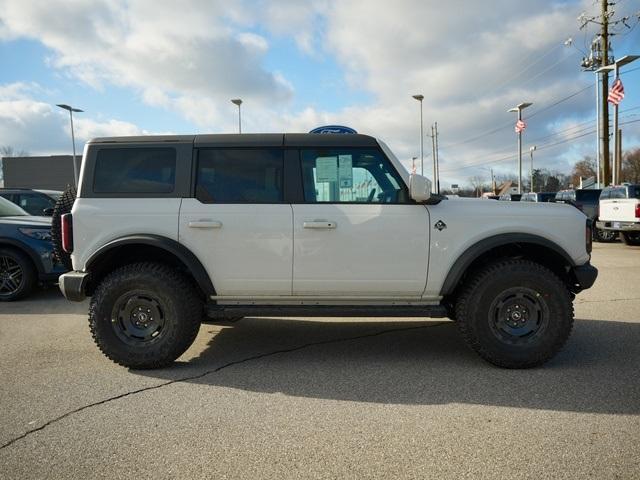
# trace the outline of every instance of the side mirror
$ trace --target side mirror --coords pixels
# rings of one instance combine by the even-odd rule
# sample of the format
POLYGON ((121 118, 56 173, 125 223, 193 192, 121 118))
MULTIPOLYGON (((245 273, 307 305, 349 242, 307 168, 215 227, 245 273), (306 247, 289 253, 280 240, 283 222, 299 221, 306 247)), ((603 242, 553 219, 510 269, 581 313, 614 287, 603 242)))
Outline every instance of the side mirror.
POLYGON ((46 216, 52 216, 54 211, 54 209, 50 207, 43 209, 43 215, 46 216))
POLYGON ((411 174, 409 180, 409 193, 411 198, 417 202, 422 203, 427 201, 431 196, 431 181, 425 177, 417 174, 411 174))

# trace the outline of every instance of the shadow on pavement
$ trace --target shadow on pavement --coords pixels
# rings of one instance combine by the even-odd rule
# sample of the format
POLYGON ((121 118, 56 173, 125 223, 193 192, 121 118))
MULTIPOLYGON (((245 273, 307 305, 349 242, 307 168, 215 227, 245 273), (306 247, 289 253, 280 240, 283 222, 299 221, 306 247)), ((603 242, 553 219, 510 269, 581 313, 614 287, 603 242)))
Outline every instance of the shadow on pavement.
POLYGON ((72 302, 68 301, 64 298, 57 285, 49 285, 51 286, 39 287, 30 295, 27 298, 11 302, 0 302, 0 315, 29 315, 40 314, 44 315, 55 314, 82 314, 86 315, 88 311, 88 301, 80 302, 72 302))
POLYGON ((203 331, 217 331, 199 356, 188 362, 177 363, 173 368, 153 371, 131 371, 136 374, 166 379, 181 379, 211 373, 184 381, 255 392, 280 393, 291 396, 350 401, 396 404, 441 404, 458 403, 580 412, 640 414, 640 387, 637 376, 640 365, 640 324, 597 320, 576 320, 572 336, 562 352, 544 367, 527 370, 503 370, 485 363, 464 345, 453 323, 432 321, 324 322, 302 320, 246 318, 239 323, 222 327, 203 324, 203 331), (381 335, 359 338, 379 331, 399 329, 381 335), (320 343, 288 352, 272 353, 304 345, 320 343))

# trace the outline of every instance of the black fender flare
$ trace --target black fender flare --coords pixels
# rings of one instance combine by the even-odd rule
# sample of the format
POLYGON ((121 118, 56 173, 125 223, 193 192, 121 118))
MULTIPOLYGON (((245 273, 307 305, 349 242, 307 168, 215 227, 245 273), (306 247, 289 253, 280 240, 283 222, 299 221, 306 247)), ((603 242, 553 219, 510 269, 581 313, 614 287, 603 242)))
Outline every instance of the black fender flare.
POLYGON ((111 250, 126 245, 138 244, 147 245, 162 249, 172 254, 180 260, 190 271, 199 287, 206 296, 215 295, 215 290, 211 280, 206 270, 203 265, 193 252, 183 245, 172 239, 163 236, 150 234, 136 234, 118 238, 107 243, 94 252, 86 262, 85 270, 90 271, 91 265, 106 253, 111 250))
POLYGON ((563 248, 552 241, 537 235, 525 233, 505 233, 485 238, 476 243, 471 246, 461 254, 451 267, 446 277, 441 290, 440 295, 445 296, 453 292, 464 274, 468 268, 474 261, 487 252, 495 248, 511 244, 525 243, 541 246, 552 250, 563 258, 569 266, 574 267, 575 263, 571 257, 563 248))
POLYGON ((31 260, 35 267, 38 274, 43 274, 44 272, 42 261, 37 253, 27 244, 11 238, 4 237, 0 237, 0 247, 4 246, 8 246, 20 251, 28 256, 31 260))

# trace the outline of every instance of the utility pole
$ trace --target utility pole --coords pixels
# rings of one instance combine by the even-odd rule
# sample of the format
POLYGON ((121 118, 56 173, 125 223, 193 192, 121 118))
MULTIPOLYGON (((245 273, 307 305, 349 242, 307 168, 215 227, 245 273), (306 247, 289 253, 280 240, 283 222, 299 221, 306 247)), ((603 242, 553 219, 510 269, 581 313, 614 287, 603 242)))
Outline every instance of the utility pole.
MULTIPOLYGON (((602 158, 603 180, 604 186, 608 185, 611 179, 609 141, 609 123, 608 94, 609 83, 608 80, 608 73, 606 70, 602 72, 601 93, 600 97, 601 105, 601 124, 602 146, 601 150, 602 158)), ((601 51, 601 63, 600 67, 606 67, 609 63, 608 53, 609 45, 609 35, 608 28, 609 24, 608 11, 609 0, 601 0, 601 37, 600 41, 601 51)))
POLYGON ((496 195, 496 186, 494 174, 492 168, 490 168, 491 181, 492 189, 492 194, 495 195, 496 195))
POLYGON ((436 140, 435 129, 434 125, 431 125, 431 134, 430 136, 432 140, 432 146, 433 168, 433 178, 432 193, 437 193, 437 165, 436 140))
POLYGON ((436 189, 436 193, 439 194, 440 192, 439 165, 439 160, 438 137, 438 125, 436 121, 434 124, 435 150, 435 175, 436 189))

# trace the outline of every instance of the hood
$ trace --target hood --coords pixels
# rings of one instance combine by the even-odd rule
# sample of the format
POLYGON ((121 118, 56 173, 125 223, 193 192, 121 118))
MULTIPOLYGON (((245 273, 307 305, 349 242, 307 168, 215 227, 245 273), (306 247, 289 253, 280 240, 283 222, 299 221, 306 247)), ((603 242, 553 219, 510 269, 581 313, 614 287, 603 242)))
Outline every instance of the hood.
POLYGON ((37 216, 7 216, 5 217, 0 217, 0 223, 6 224, 10 224, 22 226, 41 227, 51 227, 51 217, 37 216))

